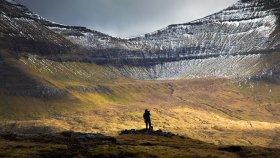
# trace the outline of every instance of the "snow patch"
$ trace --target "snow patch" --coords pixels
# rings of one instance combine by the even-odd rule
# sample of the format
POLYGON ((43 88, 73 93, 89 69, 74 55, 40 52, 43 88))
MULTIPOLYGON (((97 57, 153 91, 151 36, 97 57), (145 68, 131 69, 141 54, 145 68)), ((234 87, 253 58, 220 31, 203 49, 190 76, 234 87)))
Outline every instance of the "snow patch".
POLYGON ((19 4, 13 0, 4 0, 12 4, 19 4))

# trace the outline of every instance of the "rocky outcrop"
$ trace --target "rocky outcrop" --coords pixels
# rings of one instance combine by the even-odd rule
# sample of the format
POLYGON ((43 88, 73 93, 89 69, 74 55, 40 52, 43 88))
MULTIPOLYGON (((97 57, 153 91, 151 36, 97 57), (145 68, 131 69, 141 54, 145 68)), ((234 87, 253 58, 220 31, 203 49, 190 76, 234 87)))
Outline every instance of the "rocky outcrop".
POLYGON ((182 136, 169 132, 165 132, 161 130, 155 130, 157 131, 152 130, 148 130, 144 129, 140 130, 133 129, 129 130, 125 130, 120 132, 120 135, 133 134, 140 134, 155 135, 167 137, 180 136, 178 137, 184 138, 184 136, 182 136))

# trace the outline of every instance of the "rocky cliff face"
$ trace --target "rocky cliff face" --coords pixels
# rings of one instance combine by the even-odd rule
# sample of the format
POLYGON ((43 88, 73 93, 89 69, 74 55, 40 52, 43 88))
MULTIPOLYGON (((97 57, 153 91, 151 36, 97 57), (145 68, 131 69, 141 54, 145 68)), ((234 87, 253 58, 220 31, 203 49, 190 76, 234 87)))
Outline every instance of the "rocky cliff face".
POLYGON ((280 12, 280 1, 253 0, 249 1, 240 1, 228 8, 217 13, 198 20, 183 24, 171 25, 161 30, 136 38, 129 40, 138 47, 148 52, 164 52, 159 54, 158 57, 173 58, 181 58, 213 56, 241 54, 251 54, 266 53, 271 50, 276 49, 279 44, 279 40, 275 40, 280 35, 274 32, 277 26, 277 22, 280 12))
POLYGON ((261 0, 251 0, 249 1, 239 1, 235 4, 219 12, 201 19, 187 23, 167 26, 168 27, 140 37, 129 39, 129 43, 135 46, 137 49, 142 50, 142 54, 136 57, 141 57, 155 61, 155 65, 148 68, 138 67, 126 67, 125 70, 130 69, 128 72, 137 72, 131 74, 137 78, 172 79, 206 77, 222 77, 250 79, 255 78, 273 78, 273 80, 279 80, 279 64, 274 61, 280 57, 274 54, 274 59, 271 59, 271 53, 279 51, 279 29, 280 1, 273 0, 269 1, 261 0))
MULTIPOLYGON (((128 39, 115 38, 99 32, 82 27, 68 26, 51 22, 30 11, 24 6, 1 0, 0 29, 1 47, 6 47, 22 51, 30 51, 48 54, 67 53, 78 52, 79 57, 82 61, 93 62, 107 66, 117 68, 119 72, 125 76, 136 79, 171 79, 201 77, 214 77, 249 78, 257 76, 262 76, 273 69, 275 72, 275 65, 268 64, 266 59, 272 52, 277 52, 280 41, 278 27, 280 11, 280 2, 277 0, 242 0, 231 6, 219 12, 201 19, 182 24, 171 25, 165 28, 139 37, 128 39), (15 44, 14 41, 20 41, 15 44)), ((72 60, 78 60, 74 58, 72 60)))
POLYGON ((261 76, 267 76, 267 71, 273 77, 280 78, 271 74, 279 74, 277 66, 266 59, 273 52, 279 52, 279 38, 278 23, 280 11, 280 1, 276 0, 267 1, 265 0, 250 0, 246 1, 239 1, 232 6, 215 14, 185 24, 171 25, 161 30, 135 38, 128 40, 137 48, 143 50, 143 58, 165 59, 169 62, 163 62, 148 69, 148 73, 141 74, 140 76, 152 76, 159 79, 190 77, 207 77, 211 76, 215 77, 250 78, 253 76, 258 79, 261 76))
MULTIPOLYGON (((253 0, 249 1, 240 1, 226 9, 214 14, 198 20, 183 24, 171 25, 166 28, 138 37, 130 39, 117 39, 94 31, 86 30, 68 29, 61 27, 48 27, 71 41, 89 50, 106 50, 111 49, 110 53, 107 53, 108 57, 129 58, 143 58, 152 59, 156 58, 174 60, 189 58, 201 58, 224 55, 251 54, 265 53, 276 49, 279 44, 278 38, 279 34, 275 31, 277 27, 278 19, 280 12, 280 2, 275 0, 268 1, 262 0, 253 0)), ((99 55, 104 57, 104 52, 100 51, 103 55, 99 55)))

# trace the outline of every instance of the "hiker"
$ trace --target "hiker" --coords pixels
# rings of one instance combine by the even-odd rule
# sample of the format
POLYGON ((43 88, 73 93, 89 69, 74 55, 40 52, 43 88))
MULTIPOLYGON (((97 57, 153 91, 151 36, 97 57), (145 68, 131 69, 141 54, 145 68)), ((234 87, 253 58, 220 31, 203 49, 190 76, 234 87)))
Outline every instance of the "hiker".
POLYGON ((151 112, 146 109, 143 115, 144 120, 146 125, 146 130, 150 129, 151 130, 152 129, 150 116, 151 114, 149 113, 151 112))

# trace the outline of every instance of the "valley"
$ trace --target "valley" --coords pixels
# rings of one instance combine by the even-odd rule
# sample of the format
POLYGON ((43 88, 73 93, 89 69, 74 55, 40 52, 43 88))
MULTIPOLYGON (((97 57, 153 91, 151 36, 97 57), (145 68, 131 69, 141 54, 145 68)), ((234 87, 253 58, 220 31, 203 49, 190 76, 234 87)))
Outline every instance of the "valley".
MULTIPOLYGON (((80 26, 69 26, 50 21, 31 11, 25 6, 9 0, 0 0, 0 139, 0 149, 6 149, 10 147, 10 151, 17 152, 13 155, 0 151, 0 156, 13 156, 30 154, 25 149, 31 147, 32 154, 43 157, 44 153, 65 154, 88 156, 101 153, 100 157, 105 156, 111 157, 126 156, 162 157, 165 150, 176 153, 179 157, 257 157, 266 157, 278 155, 280 146, 280 85, 279 26, 280 4, 278 0, 241 0, 221 11, 203 18, 186 23, 169 25, 165 28, 138 37, 122 39, 80 26), (154 130, 161 130, 180 135, 187 140, 182 140, 178 137, 166 138, 147 133, 141 133, 142 140, 136 135, 119 135, 122 130, 129 129, 140 130, 144 128, 143 113, 146 108, 150 110, 154 130), (117 145, 109 142, 98 144, 66 136, 60 136, 61 132, 71 132, 85 136, 100 133, 117 140, 117 145), (72 145, 77 145, 82 150, 74 151, 72 145), (149 147, 159 151, 155 154, 149 147), (181 151, 190 151, 183 155, 181 151), (88 155, 83 155, 84 149, 88 155), (112 148, 113 154, 108 153, 112 148)), ((168 153, 165 157, 173 157, 168 153)))
POLYGON ((31 56, 27 58, 23 57, 18 60, 11 59, 6 62, 17 67, 23 73, 37 81, 41 87, 52 87, 39 97, 30 95, 30 89, 23 89, 21 94, 16 94, 12 96, 1 95, 1 118, 15 121, 2 121, 4 131, 8 129, 21 133, 47 133, 51 131, 57 131, 72 130, 82 132, 101 133, 111 135, 115 135, 123 129, 140 129, 145 127, 141 115, 146 108, 151 109, 153 125, 156 129, 161 129, 188 136, 194 139, 224 145, 254 145, 266 147, 279 147, 280 143, 274 139, 279 136, 280 123, 279 110, 280 101, 279 96, 280 86, 262 81, 235 81, 225 78, 209 78, 170 80, 135 80, 127 78, 114 69, 89 63, 69 62, 57 62, 43 59, 38 57, 31 56), (14 106, 12 110, 9 106, 14 106))

